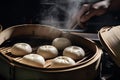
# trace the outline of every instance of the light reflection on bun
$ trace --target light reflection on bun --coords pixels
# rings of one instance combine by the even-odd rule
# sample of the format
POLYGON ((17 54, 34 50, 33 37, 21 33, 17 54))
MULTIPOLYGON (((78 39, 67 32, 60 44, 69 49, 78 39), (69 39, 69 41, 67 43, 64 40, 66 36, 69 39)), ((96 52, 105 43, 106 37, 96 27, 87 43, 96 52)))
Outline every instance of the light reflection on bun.
POLYGON ((18 56, 22 56, 28 54, 32 52, 32 48, 29 44, 25 43, 17 43, 13 45, 11 49, 11 54, 18 56))

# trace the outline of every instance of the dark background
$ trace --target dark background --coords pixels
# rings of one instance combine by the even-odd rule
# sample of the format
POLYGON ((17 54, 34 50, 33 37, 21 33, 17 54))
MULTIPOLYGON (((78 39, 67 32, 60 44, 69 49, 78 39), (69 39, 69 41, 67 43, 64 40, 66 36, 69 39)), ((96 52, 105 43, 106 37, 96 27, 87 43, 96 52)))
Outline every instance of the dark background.
MULTIPOLYGON (((52 13, 49 15, 59 16, 59 18, 60 22, 64 21, 64 17, 66 17, 65 12, 66 11, 63 11, 59 8, 55 8, 56 6, 55 4, 58 4, 60 3, 58 2, 56 3, 56 0, 0 0, 0 23, 3 27, 3 29, 4 29, 11 26, 21 24, 34 23, 32 24, 37 23, 41 24, 41 22, 40 22, 45 15, 47 16, 48 15, 50 10, 48 9, 56 9, 55 13, 57 12, 61 12, 56 15, 57 14, 52 13), (44 15, 43 17, 43 13, 45 13, 44 15), (44 10, 49 10, 47 11, 44 10), (54 5, 53 3, 54 3, 55 3, 54 5)), ((86 32, 94 32, 96 33, 101 27, 114 25, 119 25, 120 23, 120 16, 118 12, 112 13, 113 12, 109 12, 103 15, 98 17, 94 17, 90 20, 88 22, 87 21, 85 25, 87 28, 86 32)), ((66 3, 65 5, 62 6, 65 6, 66 5, 67 7, 66 3)), ((66 1, 68 0, 64 0, 66 1)), ((54 26, 53 24, 52 26, 54 26)))
MULTIPOLYGON (((49 4, 45 5, 41 3, 46 2, 48 1, 45 0, 0 0, 0 23, 3 27, 3 29, 4 29, 11 26, 21 24, 34 23, 32 24, 36 23, 40 23, 40 21, 42 18, 42 13, 43 13, 45 9, 49 9, 49 8, 54 5, 49 4)), ((120 14, 118 12, 112 13, 113 12, 109 12, 103 15, 98 17, 94 17, 85 24, 88 28, 86 32, 96 32, 102 27, 110 25, 110 26, 113 25, 119 25, 120 23, 120 14)), ((115 65, 113 61, 110 60, 112 59, 108 57, 106 53, 105 55, 104 53, 102 61, 103 63, 103 69, 102 73, 106 75, 108 75, 108 79, 103 79, 105 78, 103 74, 102 76, 103 76, 101 80, 119 80, 119 72, 120 72, 119 68, 115 65)), ((60 17, 63 16, 64 16, 64 14, 61 10, 60 17)), ((54 0, 49 0, 50 2, 54 3, 54 0)))
POLYGON ((13 25, 26 23, 30 23, 30 21, 33 17, 33 16, 37 14, 39 10, 39 4, 40 0, 0 0, 0 24, 4 27, 2 28, 6 28, 9 27, 13 25))

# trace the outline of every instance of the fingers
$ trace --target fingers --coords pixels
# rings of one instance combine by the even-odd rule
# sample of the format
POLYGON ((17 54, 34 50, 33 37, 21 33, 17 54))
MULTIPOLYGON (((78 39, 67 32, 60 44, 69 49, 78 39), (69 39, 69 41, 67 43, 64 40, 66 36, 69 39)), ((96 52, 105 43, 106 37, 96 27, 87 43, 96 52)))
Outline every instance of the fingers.
POLYGON ((72 17, 72 21, 69 25, 70 28, 74 29, 76 26, 74 26, 79 24, 80 27, 84 27, 83 26, 80 22, 80 18, 85 12, 89 10, 90 6, 90 4, 84 4, 80 9, 80 10, 76 12, 74 16, 72 17))
MULTIPOLYGON (((77 13, 75 17, 73 18, 77 19, 73 22, 76 24, 79 24, 81 28, 82 27, 85 27, 80 24, 83 23, 84 23, 90 19, 95 16, 99 16, 105 13, 107 8, 108 8, 109 5, 108 0, 104 0, 106 1, 101 1, 91 5, 92 4, 83 4, 83 5, 77 13)), ((72 28, 74 27, 73 25, 72 28)))
POLYGON ((80 9, 78 12, 77 16, 76 17, 79 22, 80 17, 86 13, 90 8, 91 5, 89 4, 84 4, 80 9))
POLYGON ((104 8, 108 8, 110 4, 110 1, 108 0, 103 0, 105 1, 101 1, 96 3, 92 6, 94 9, 99 9, 100 7, 104 8))
POLYGON ((96 10, 91 10, 87 12, 87 13, 80 17, 80 22, 84 23, 85 22, 89 20, 90 19, 95 16, 99 16, 105 13, 106 11, 106 9, 98 9, 96 10))
POLYGON ((110 3, 106 0, 105 1, 101 1, 94 4, 90 7, 88 11, 86 11, 81 17, 80 15, 80 20, 79 21, 83 23, 87 21, 91 18, 95 16, 99 16, 105 13, 107 8, 108 8, 108 7, 110 3))

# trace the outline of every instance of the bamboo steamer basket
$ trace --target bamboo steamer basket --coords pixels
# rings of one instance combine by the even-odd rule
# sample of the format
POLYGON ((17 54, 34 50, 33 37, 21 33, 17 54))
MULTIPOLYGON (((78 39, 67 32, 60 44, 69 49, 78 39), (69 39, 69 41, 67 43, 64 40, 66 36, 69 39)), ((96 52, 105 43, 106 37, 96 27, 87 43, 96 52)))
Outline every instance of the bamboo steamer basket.
POLYGON ((108 52, 108 53, 118 66, 119 68, 120 66, 120 26, 119 25, 117 26, 113 26, 103 27, 99 32, 99 37, 102 44, 108 52))
MULTIPOLYGON (((36 24, 21 24, 23 25, 19 25, 13 26, 4 30, 0 33, 0 45, 1 43, 0 54, 1 63, 0 69, 5 72, 4 73, 0 73, 2 76, 6 77, 7 80, 45 80, 93 80, 99 75, 100 69, 100 63, 102 52, 102 51, 93 41, 82 37, 74 34, 65 32, 51 26, 36 24), (45 39, 51 41, 56 38, 59 37, 63 37, 67 38, 71 40, 73 45, 82 46, 86 51, 87 54, 88 52, 88 56, 82 60, 76 62, 76 65, 68 67, 60 68, 39 68, 34 66, 30 66, 25 64, 20 63, 19 60, 15 60, 17 59, 13 57, 8 54, 9 49, 13 41, 8 41, 11 39, 13 40, 18 38, 20 40, 25 38, 26 40, 26 37, 31 40, 37 42, 33 39, 35 38, 39 39, 45 39), (3 69, 7 68, 6 69, 6 70, 3 69)), ((32 44, 35 42, 29 42, 32 44)), ((17 42, 16 39, 15 41, 17 42)), ((37 44, 38 46, 38 43, 37 44)))

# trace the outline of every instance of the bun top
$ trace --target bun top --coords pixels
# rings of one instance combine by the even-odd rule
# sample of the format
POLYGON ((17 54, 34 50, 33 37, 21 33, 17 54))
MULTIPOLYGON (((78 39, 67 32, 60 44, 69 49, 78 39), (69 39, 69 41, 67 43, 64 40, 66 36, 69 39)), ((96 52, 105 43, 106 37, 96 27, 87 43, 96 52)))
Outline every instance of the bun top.
POLYGON ((40 46, 37 50, 37 54, 38 54, 42 56, 46 59, 53 58, 57 56, 58 56, 58 51, 54 46, 50 45, 42 45, 44 46, 40 46))
POLYGON ((72 44, 70 40, 66 38, 60 37, 62 38, 55 38, 52 43, 52 45, 56 47, 58 50, 62 50, 67 47, 71 45, 72 44))
POLYGON ((59 56, 57 57, 52 60, 50 68, 58 68, 72 66, 70 65, 75 65, 75 61, 71 58, 66 56, 59 56))
POLYGON ((45 63, 45 59, 41 56, 37 54, 29 54, 24 56, 23 57, 23 62, 26 62, 24 63, 30 65, 34 66, 38 66, 43 67, 45 63))
POLYGON ((11 49, 11 52, 13 55, 20 56, 28 54, 32 52, 32 48, 29 44, 25 43, 17 43, 13 45, 11 49))
POLYGON ((76 46, 70 46, 66 48, 65 48, 63 52, 63 55, 66 56, 67 56, 75 60, 77 60, 82 59, 85 55, 85 50, 84 52, 83 48, 76 46))

